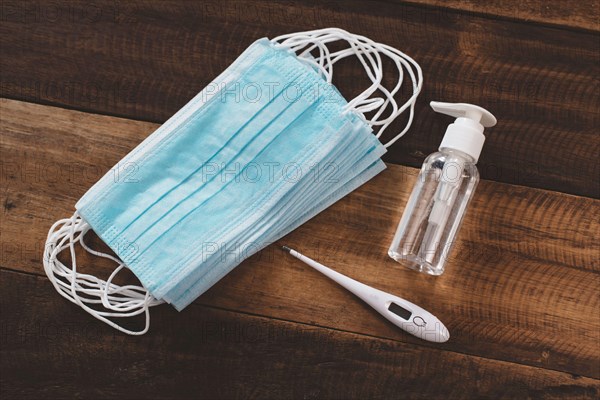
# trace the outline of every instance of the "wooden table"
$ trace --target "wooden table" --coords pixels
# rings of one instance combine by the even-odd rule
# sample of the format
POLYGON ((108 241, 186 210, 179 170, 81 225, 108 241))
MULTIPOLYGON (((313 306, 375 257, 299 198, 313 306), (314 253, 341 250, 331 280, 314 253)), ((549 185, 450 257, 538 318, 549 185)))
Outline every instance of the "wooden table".
MULTIPOLYGON (((600 392, 599 139, 599 2, 573 2, 493 1, 482 4, 465 1, 414 0, 407 2, 389 0, 377 2, 181 2, 3 2, 0 37, 2 98, 0 105, 1 157, 1 325, 0 393, 2 398, 340 398, 598 398, 600 392), (394 46, 413 56, 423 66, 425 81, 412 130, 386 154, 388 170, 275 244, 245 262, 180 314, 167 305, 153 309, 151 331, 143 337, 127 337, 100 323, 58 296, 43 273, 41 257, 47 231, 54 221, 71 214, 76 200, 105 172, 209 82, 256 38, 334 25, 394 46), (500 122, 489 134, 480 160, 481 182, 444 276, 434 278, 403 269, 385 254, 423 158, 437 148, 449 119, 432 113, 427 104, 431 100, 472 102, 493 110, 500 122), (442 345, 423 342, 397 329, 333 283, 275 249, 284 242, 361 281, 405 297, 437 314, 448 325, 452 338, 442 345)), ((354 96, 364 87, 359 66, 348 63, 339 69, 336 83, 345 95, 354 96)), ((107 277, 111 269, 95 263, 86 270, 107 277)))

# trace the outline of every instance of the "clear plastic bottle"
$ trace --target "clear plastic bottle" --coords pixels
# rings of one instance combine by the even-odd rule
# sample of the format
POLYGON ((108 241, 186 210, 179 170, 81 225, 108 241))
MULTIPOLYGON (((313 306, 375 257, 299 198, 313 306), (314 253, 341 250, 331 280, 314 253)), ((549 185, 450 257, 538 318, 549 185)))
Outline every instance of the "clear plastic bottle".
POLYGON ((457 117, 456 121, 448 127, 446 134, 440 146, 440 151, 432 154, 426 158, 391 245, 388 253, 390 257, 410 268, 433 275, 441 275, 444 271, 446 262, 454 244, 456 235, 479 180, 479 175, 476 165, 485 138, 483 134, 484 127, 494 126, 497 120, 491 113, 480 107, 464 103, 451 103, 431 102, 432 108, 436 111, 457 117))

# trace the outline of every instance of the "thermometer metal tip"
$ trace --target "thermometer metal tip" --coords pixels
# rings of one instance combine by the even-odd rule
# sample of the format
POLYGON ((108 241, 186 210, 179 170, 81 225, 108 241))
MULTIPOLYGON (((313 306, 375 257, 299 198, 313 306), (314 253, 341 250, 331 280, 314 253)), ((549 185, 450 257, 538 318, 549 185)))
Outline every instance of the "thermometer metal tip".
POLYGON ((348 290, 367 303, 388 320, 405 331, 417 337, 427 341, 441 343, 446 342, 450 336, 449 331, 438 318, 422 308, 397 296, 382 291, 361 283, 335 271, 286 246, 282 246, 282 250, 286 252, 322 273, 348 290))

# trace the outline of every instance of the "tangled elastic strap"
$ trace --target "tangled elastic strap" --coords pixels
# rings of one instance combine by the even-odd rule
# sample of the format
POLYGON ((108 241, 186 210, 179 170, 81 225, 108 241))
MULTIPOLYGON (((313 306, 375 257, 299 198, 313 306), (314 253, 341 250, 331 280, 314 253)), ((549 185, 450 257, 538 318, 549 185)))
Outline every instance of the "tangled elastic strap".
MULTIPOLYGON (((126 265, 114 256, 91 249, 84 241, 84 237, 91 227, 75 212, 72 217, 57 221, 49 230, 43 258, 45 272, 56 289, 63 297, 76 304, 93 316, 122 332, 132 335, 140 335, 148 332, 150 321, 149 308, 164 303, 153 297, 145 287, 138 285, 126 285, 122 286, 112 283, 114 278, 126 265), (80 244, 84 250, 94 255, 112 260, 118 265, 106 281, 91 275, 78 272, 75 248, 76 243, 80 244), (130 330, 109 319, 135 316, 145 314, 145 327, 139 331, 130 330), (58 258, 58 254, 69 249, 71 267, 65 266, 58 258), (98 310, 101 306, 105 310, 98 310)), ((357 56, 373 84, 347 104, 346 111, 354 110, 360 113, 375 112, 366 122, 373 127, 380 127, 376 135, 379 139, 384 131, 400 114, 409 108, 409 119, 403 130, 384 145, 388 148, 407 132, 413 120, 415 102, 422 86, 422 72, 419 66, 413 59, 396 49, 387 45, 375 42, 363 36, 353 34, 337 28, 329 28, 319 30, 294 33, 280 36, 271 40, 278 47, 286 48, 297 53, 300 59, 316 68, 327 82, 332 82, 334 64, 340 60, 350 56, 357 56), (398 72, 398 81, 390 90, 382 84, 383 70, 381 55, 388 57, 394 62, 398 72), (400 91, 406 71, 412 82, 412 94, 400 108, 393 97, 400 91), (348 42, 348 48, 334 52, 329 51, 328 44, 338 41, 348 42), (386 97, 371 97, 378 90, 386 97), (389 113, 385 118, 381 117, 389 107, 389 113), (318 50, 318 56, 313 56, 311 52, 318 50)))
POLYGON ((126 266, 118 259, 111 255, 91 249, 84 241, 85 234, 90 230, 90 226, 75 212, 71 218, 58 220, 50 229, 45 246, 43 261, 46 274, 58 292, 64 297, 82 308, 96 318, 125 333, 132 335, 140 335, 147 332, 150 321, 149 308, 163 302, 156 299, 142 286, 130 285, 121 286, 111 283, 115 276, 126 266), (94 276, 77 272, 77 258, 75 252, 75 245, 78 241, 88 253, 112 260, 118 265, 106 282, 94 276), (146 320, 144 329, 140 331, 134 331, 124 328, 108 318, 130 317, 144 313, 146 320), (71 268, 67 267, 57 258, 60 253, 68 248, 70 252, 71 262, 71 268), (90 306, 101 304, 107 311, 100 311, 90 306))
POLYGON ((371 39, 336 28, 327 28, 318 30, 288 34, 277 37, 272 40, 279 47, 283 47, 300 53, 298 57, 316 68, 327 82, 332 82, 334 64, 340 60, 353 55, 358 58, 372 83, 372 85, 348 103, 347 110, 354 110, 360 113, 376 111, 374 115, 366 121, 373 127, 380 126, 376 135, 379 139, 387 127, 409 107, 409 118, 403 130, 386 143, 384 147, 389 147, 407 132, 411 125, 414 115, 414 106, 423 84, 422 69, 412 58, 400 51, 388 45, 375 42, 371 39), (381 54, 393 60, 398 72, 398 79, 391 91, 382 85, 383 69, 381 54), (409 76, 412 84, 412 94, 400 108, 394 98, 400 89, 404 80, 405 69, 409 76), (338 41, 346 41, 350 47, 331 53, 327 45, 338 41), (371 97, 378 89, 386 98, 371 97), (388 108, 392 108, 386 118, 381 117, 388 108), (311 52, 318 49, 318 56, 314 57, 311 52))

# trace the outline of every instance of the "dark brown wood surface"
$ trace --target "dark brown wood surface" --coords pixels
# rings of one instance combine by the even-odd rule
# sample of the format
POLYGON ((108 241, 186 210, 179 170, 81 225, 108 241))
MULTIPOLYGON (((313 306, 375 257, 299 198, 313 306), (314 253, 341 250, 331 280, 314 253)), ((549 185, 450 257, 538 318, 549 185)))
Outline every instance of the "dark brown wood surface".
POLYGON ((33 275, 2 270, 0 274, 0 287, 3 299, 0 310, 6 317, 2 325, 2 398, 74 398, 180 398, 321 399, 468 398, 479 397, 502 398, 537 398, 556 399, 567 395, 580 398, 592 398, 598 394, 599 385, 597 380, 542 368, 532 367, 392 340, 355 334, 350 332, 231 311, 195 304, 185 311, 185 316, 167 307, 153 310, 153 324, 158 327, 143 337, 133 339, 119 334, 90 320, 89 316, 57 298, 55 291, 46 280, 33 275))
MULTIPOLYGON (((483 180, 463 227, 458 246, 445 274, 436 279, 402 269, 385 255, 418 170, 392 165, 379 176, 279 242, 289 244, 351 276, 382 289, 400 294, 444 317, 453 336, 447 344, 431 346, 398 330, 342 289, 280 251, 275 244, 245 262, 194 303, 199 306, 231 312, 226 318, 209 311, 185 311, 179 316, 164 305, 154 312, 151 336, 160 341, 191 341, 199 319, 194 313, 209 313, 218 323, 245 324, 248 315, 289 323, 289 329, 312 330, 328 337, 333 332, 351 335, 353 346, 373 340, 393 346, 414 346, 422 351, 433 348, 458 359, 479 370, 473 376, 503 376, 480 386, 467 384, 455 392, 446 392, 449 378, 435 360, 425 357, 431 369, 427 375, 418 368, 422 381, 428 380, 437 388, 423 393, 423 398, 448 393, 460 396, 500 394, 562 394, 556 388, 536 387, 539 374, 530 384, 499 390, 506 380, 531 379, 526 371, 550 370, 570 375, 551 375, 572 389, 564 388, 565 393, 588 395, 597 393, 600 375, 599 249, 597 216, 600 210, 599 200, 483 180), (498 365, 510 366, 520 378, 493 370, 498 365), (184 334, 172 331, 178 325, 184 334)), ((102 336, 120 337, 58 297, 43 276, 41 256, 48 227, 56 220, 70 214, 77 199, 125 154, 159 125, 152 123, 91 114, 10 100, 2 101, 3 175, 2 267, 9 269, 6 276, 14 293, 37 289, 44 284, 46 297, 36 296, 27 304, 33 315, 3 311, 7 325, 6 350, 12 347, 8 334, 24 324, 26 329, 60 329, 65 312, 79 315, 67 319, 79 346, 89 342, 85 332, 99 330, 102 336), (50 308, 55 328, 50 328, 35 315, 47 315, 50 311, 36 311, 39 307, 50 308)), ((332 370, 341 362, 350 371, 360 370, 357 363, 366 362, 369 376, 390 368, 397 373, 387 377, 383 388, 377 378, 369 385, 351 386, 343 397, 363 398, 361 390, 372 390, 373 397, 388 398, 389 387, 403 387, 405 376, 415 373, 410 364, 379 360, 376 352, 331 362, 332 370), (371 361, 380 367, 369 367, 371 361)), ((88 272, 108 276, 112 267, 89 258, 82 258, 88 272)), ((24 369, 32 368, 30 346, 8 356, 24 369)), ((220 344, 213 351, 241 352, 238 363, 248 359, 247 344, 220 344)), ((278 373, 318 362, 310 352, 293 363, 277 368, 278 373)), ((268 381, 277 388, 270 396, 299 397, 309 394, 268 381)), ((219 356, 201 346, 190 348, 192 360, 207 360, 219 356)), ((263 370, 237 365, 246 379, 262 382, 263 370), (243 368, 255 369, 254 375, 243 368)), ((326 339, 322 356, 337 360, 336 339, 326 339)), ((327 379, 335 380, 338 372, 316 385, 322 397, 332 397, 327 379)), ((270 357, 285 351, 278 343, 261 343, 270 357)), ((5 363, 3 372, 14 378, 19 372, 5 363)), ((70 368, 59 379, 72 378, 78 369, 70 368)), ((69 353, 80 362, 86 361, 77 353, 69 353)), ((294 351, 313 345, 302 342, 294 351)), ((169 346, 161 351, 182 351, 169 346)), ((23 333, 34 341, 35 333, 23 333)), ((270 397, 259 390, 257 397, 270 397)), ((408 393, 412 397, 421 397, 417 392, 408 393)), ((9 304, 18 300, 16 293, 9 304)), ((184 373, 182 380, 192 379, 184 373)))
MULTIPOLYGON (((189 2, 3 2, 0 8, 0 205, 0 398, 307 398, 429 398, 596 398, 600 397, 600 199, 598 74, 599 70, 598 2, 519 1, 489 2, 418 0, 416 1, 249 2, 229 1, 189 2), (413 130, 390 150, 386 171, 277 243, 250 258, 180 314, 167 305, 153 308, 151 332, 137 339, 117 333, 61 298, 44 276, 41 258, 47 232, 53 221, 72 214, 75 201, 112 166, 221 71, 255 38, 327 26, 338 26, 396 46, 418 59, 424 70, 425 84, 413 130), (490 108, 499 118, 499 126, 490 130, 479 165, 483 176, 445 274, 436 279, 404 269, 385 255, 424 156, 436 148, 449 120, 427 109, 429 100, 473 102, 490 108), (397 329, 345 291, 276 248, 286 243, 350 276, 381 289, 403 296, 440 316, 451 332, 450 342, 440 345, 423 342, 397 329)), ((358 67, 347 63, 339 68, 336 83, 348 97, 359 92, 363 84, 358 67)), ((107 278, 113 266, 82 256, 83 270, 107 278)), ((96 237, 92 246, 104 247, 96 237)))
MULTIPOLYGON (((423 67, 425 83, 417 108, 417 119, 409 135, 383 158, 389 162, 416 167, 438 146, 449 118, 434 114, 427 105, 430 100, 469 102, 487 107, 502 121, 498 127, 489 131, 480 163, 482 178, 600 198, 599 172, 600 137, 597 133, 600 105, 598 91, 600 38, 597 31, 570 30, 571 19, 565 18, 558 27, 504 19, 501 6, 486 8, 493 15, 496 9, 500 16, 471 13, 469 3, 453 3, 454 9, 391 2, 337 1, 327 2, 244 2, 219 0, 206 2, 129 2, 95 1, 90 7, 78 2, 6 2, 3 8, 0 42, 1 95, 6 97, 162 123, 215 77, 251 43, 258 38, 320 27, 335 26, 362 33, 403 50, 416 59, 423 67)), ((335 81, 345 94, 351 97, 364 89, 364 73, 355 64, 347 63, 340 67, 335 81)), ((560 6, 581 15, 593 16, 598 6, 594 0, 560 6)), ((542 22, 547 15, 529 10, 542 22)), ((397 123, 390 128, 390 133, 400 128, 397 123)), ((553 10, 543 2, 538 6, 553 10)))
POLYGON ((484 1, 462 0, 410 0, 411 3, 441 7, 464 12, 471 12, 487 16, 513 19, 524 22, 556 25, 562 28, 598 31, 600 27, 600 3, 592 1, 546 1, 542 2, 529 0, 492 0, 484 1))

